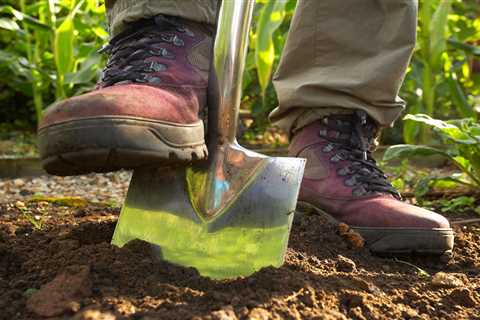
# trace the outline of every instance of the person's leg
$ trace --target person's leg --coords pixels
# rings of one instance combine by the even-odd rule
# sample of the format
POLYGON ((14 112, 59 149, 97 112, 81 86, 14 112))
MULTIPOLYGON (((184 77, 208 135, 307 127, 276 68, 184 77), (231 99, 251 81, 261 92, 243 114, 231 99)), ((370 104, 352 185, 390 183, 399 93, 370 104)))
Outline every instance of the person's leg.
POLYGON ((272 121, 287 130, 306 124, 333 110, 337 114, 339 108, 345 112, 354 109, 363 109, 382 126, 388 126, 396 119, 404 107, 404 103, 397 95, 413 50, 415 45, 417 4, 415 0, 363 0, 321 1, 299 0, 279 66, 274 78, 274 83, 279 99, 279 107, 272 112, 271 117, 272 121))
POLYGON ((308 159, 299 197, 299 203, 348 224, 365 238, 367 245, 373 252, 390 253, 416 252, 438 254, 450 252, 453 246, 453 232, 445 218, 433 212, 401 202, 400 196, 388 181, 371 156, 375 137, 380 127, 390 125, 403 109, 403 103, 397 96, 415 41, 417 3, 413 0, 328 0, 324 1, 300 0, 275 80, 280 106, 272 114, 273 120, 290 132, 293 137, 289 149, 290 155, 308 159))
POLYGON ((206 105, 206 93, 214 27, 216 4, 214 0, 184 0, 180 1, 160 0, 117 0, 107 1, 108 15, 113 37, 104 49, 110 56, 96 89, 92 92, 58 102, 47 109, 39 126, 39 150, 43 165, 47 172, 58 175, 71 175, 92 172, 103 172, 117 170, 121 168, 131 169, 135 167, 187 162, 206 158, 207 150, 204 139, 204 129, 201 115, 206 105))

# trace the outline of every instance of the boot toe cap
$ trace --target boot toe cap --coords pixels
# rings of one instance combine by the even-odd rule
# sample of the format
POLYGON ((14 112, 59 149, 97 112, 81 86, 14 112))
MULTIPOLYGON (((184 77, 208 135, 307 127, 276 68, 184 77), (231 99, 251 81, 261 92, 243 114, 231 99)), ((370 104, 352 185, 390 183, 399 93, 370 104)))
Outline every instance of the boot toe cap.
POLYGON ((177 90, 173 90, 146 85, 130 84, 126 84, 99 89, 85 94, 60 101, 50 106, 45 112, 43 119, 39 125, 39 129, 59 123, 94 117, 134 117, 160 121, 164 121, 176 123, 192 123, 198 121, 198 111, 200 106, 200 102, 196 93, 186 88, 177 90))

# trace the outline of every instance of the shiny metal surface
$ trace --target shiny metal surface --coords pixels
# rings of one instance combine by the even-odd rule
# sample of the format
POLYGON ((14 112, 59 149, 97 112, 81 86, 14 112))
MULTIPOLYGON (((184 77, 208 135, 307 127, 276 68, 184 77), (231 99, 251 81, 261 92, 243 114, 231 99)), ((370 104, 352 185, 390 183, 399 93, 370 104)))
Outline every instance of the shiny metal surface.
POLYGON ((241 93, 241 83, 244 67, 250 21, 255 0, 223 1, 220 11, 209 85, 209 120, 208 137, 210 157, 208 161, 185 168, 138 169, 134 171, 127 196, 112 240, 113 244, 120 246, 136 238, 159 246, 163 258, 174 263, 197 268, 201 274, 215 278, 246 276, 265 266, 280 266, 283 261, 304 167, 304 159, 293 158, 268 157, 248 150, 237 144, 235 137, 241 93))
POLYGON ((238 112, 240 104, 243 73, 245 64, 248 42, 248 34, 250 27, 255 1, 249 0, 243 1, 222 1, 221 8, 219 14, 209 79, 208 105, 210 110, 215 111, 209 113, 210 118, 209 139, 210 144, 215 146, 230 142, 234 142, 238 120, 238 112))

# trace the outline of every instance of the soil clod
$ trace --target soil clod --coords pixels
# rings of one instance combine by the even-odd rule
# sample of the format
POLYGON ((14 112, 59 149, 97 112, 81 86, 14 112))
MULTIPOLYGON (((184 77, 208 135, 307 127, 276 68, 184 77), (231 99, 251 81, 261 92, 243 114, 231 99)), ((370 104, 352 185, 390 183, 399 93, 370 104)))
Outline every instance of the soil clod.
POLYGON ((462 286, 465 284, 462 280, 455 276, 455 275, 443 272, 437 272, 432 278, 432 284, 439 287, 453 288, 462 286))
POLYGON ((28 310, 42 317, 51 317, 60 315, 66 312, 77 312, 80 308, 79 300, 89 296, 92 290, 92 284, 90 278, 90 266, 75 266, 69 268, 64 272, 60 274, 53 280, 40 288, 40 290, 31 295, 27 302, 27 306, 28 310))
POLYGON ((350 259, 340 255, 337 256, 336 269, 337 271, 346 272, 354 272, 357 270, 355 262, 350 259))

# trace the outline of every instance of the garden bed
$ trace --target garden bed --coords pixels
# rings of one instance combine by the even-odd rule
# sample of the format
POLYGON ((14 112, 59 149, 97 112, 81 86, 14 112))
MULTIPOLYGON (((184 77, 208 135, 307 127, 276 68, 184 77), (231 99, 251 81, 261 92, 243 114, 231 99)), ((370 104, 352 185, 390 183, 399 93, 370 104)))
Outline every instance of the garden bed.
POLYGON ((340 235, 338 226, 325 221, 322 217, 310 214, 296 215, 285 265, 278 269, 266 268, 247 278, 224 281, 215 281, 199 276, 195 270, 176 266, 155 260, 147 243, 133 242, 121 250, 109 244, 119 212, 118 204, 122 201, 130 174, 122 172, 115 174, 82 176, 73 178, 44 178, 26 179, 16 182, 22 193, 14 192, 15 180, 2 180, 4 190, 10 185, 12 192, 4 192, 4 202, 0 207, 0 319, 38 319, 49 316, 59 319, 242 319, 298 319, 303 318, 326 319, 395 319, 402 318, 425 319, 474 319, 480 316, 480 223, 464 220, 477 218, 473 211, 460 217, 450 216, 456 232, 456 244, 453 257, 379 257, 371 255, 365 248, 359 248, 340 235))

